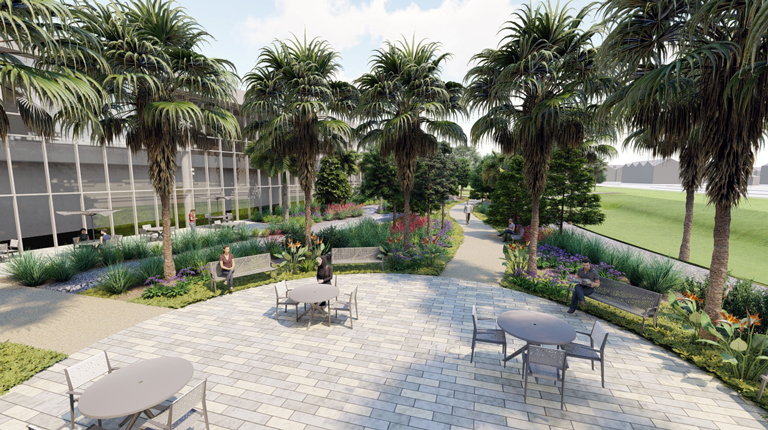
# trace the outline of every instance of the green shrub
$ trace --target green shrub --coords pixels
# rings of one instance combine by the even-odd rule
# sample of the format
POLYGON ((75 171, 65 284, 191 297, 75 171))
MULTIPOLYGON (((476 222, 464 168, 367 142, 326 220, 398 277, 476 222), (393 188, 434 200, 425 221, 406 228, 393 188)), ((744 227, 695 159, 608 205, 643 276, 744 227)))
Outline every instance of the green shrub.
POLYGON ((162 256, 157 257, 152 257, 142 260, 136 272, 139 281, 143 282, 150 278, 157 276, 162 276, 164 273, 164 260, 162 256))
POLYGON ((100 262, 101 258, 97 249, 92 246, 80 246, 78 247, 74 247, 69 251, 69 256, 75 269, 79 272, 84 272, 89 270, 96 266, 100 262))
POLYGON ((102 279, 102 283, 101 287, 106 291, 111 294, 119 295, 125 292, 131 287, 140 283, 137 274, 135 273, 123 264, 117 264, 108 267, 102 279))
POLYGON ((316 233, 317 237, 323 240, 323 243, 332 248, 341 248, 350 247, 351 238, 346 229, 335 227, 337 226, 329 226, 316 233))
POLYGON ((48 264, 48 276, 58 282, 64 282, 69 281, 72 277, 78 273, 68 255, 64 254, 60 254, 50 258, 48 264))
POLYGON ((260 239, 254 239, 246 241, 239 242, 231 246, 231 253, 237 257, 241 257, 262 254, 267 252, 265 247, 260 239))
POLYGON ((666 294, 671 291, 675 291, 679 290, 682 284, 682 276, 674 268, 674 262, 671 258, 663 259, 658 258, 642 266, 644 269, 641 282, 639 286, 642 288, 657 292, 657 293, 666 294))
POLYGON ((7 342, 0 343, 0 395, 4 395, 9 390, 15 386, 20 384, 43 370, 60 361, 68 357, 64 353, 40 349, 25 345, 7 342))
POLYGON ((6 270, 12 279, 19 281, 24 285, 33 287, 38 286, 46 282, 49 276, 48 261, 46 257, 28 251, 22 253, 16 257, 11 259, 7 265, 6 270))
POLYGON ((118 245, 107 242, 107 244, 100 247, 100 257, 101 263, 105 266, 109 266, 115 264, 120 263, 124 261, 124 256, 122 248, 118 245))
POLYGON ((124 259, 126 260, 143 259, 151 256, 152 252, 148 243, 140 237, 136 237, 132 238, 125 238, 120 241, 120 246, 122 250, 124 259))
POLYGON ((356 224, 342 230, 349 236, 348 247, 371 247, 378 246, 384 242, 389 236, 390 232, 389 225, 378 222, 370 218, 365 218, 356 224))
POLYGON ((252 229, 244 224, 242 224, 233 229, 235 234, 235 239, 238 241, 244 241, 248 240, 253 237, 252 229))

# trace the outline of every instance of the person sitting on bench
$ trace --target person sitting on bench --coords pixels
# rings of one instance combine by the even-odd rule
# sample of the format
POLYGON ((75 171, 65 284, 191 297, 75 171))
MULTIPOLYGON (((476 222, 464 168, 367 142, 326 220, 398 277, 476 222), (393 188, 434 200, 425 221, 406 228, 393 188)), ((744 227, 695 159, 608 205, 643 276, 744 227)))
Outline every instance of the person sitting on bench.
POLYGON ((507 241, 509 236, 513 240, 521 240, 523 237, 523 229, 521 225, 515 224, 513 220, 509 218, 509 224, 505 231, 497 235, 500 236, 504 236, 502 240, 507 241))

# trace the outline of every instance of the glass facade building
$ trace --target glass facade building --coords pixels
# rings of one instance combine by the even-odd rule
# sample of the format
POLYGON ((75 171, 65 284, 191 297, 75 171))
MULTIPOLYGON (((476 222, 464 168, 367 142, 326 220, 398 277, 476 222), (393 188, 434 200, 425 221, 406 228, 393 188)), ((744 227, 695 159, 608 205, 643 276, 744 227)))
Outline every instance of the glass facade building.
MULTIPOLYGON (((22 249, 32 249, 70 244, 80 228, 106 228, 114 234, 132 235, 138 233, 141 226, 148 224, 156 226, 160 223, 160 204, 149 179, 146 152, 131 153, 124 145, 100 146, 90 142, 60 136, 48 141, 32 134, 24 125, 9 102, 7 108, 11 123, 11 133, 6 141, 0 143, 0 243, 19 238, 22 249), (87 216, 60 216, 56 211, 78 211, 93 208, 119 210, 108 217, 96 216, 92 227, 87 216)), ((268 177, 264 172, 250 168, 248 157, 243 154, 244 141, 231 142, 213 139, 209 150, 189 149, 178 152, 175 192, 172 198, 172 224, 179 228, 187 227, 187 215, 192 208, 196 209, 198 225, 204 223, 203 214, 233 213, 236 220, 248 219, 253 212, 281 204, 281 177, 268 177), (211 201, 204 197, 226 195, 231 200, 211 201)), ((296 179, 289 176, 289 199, 293 204, 304 200, 296 179)))

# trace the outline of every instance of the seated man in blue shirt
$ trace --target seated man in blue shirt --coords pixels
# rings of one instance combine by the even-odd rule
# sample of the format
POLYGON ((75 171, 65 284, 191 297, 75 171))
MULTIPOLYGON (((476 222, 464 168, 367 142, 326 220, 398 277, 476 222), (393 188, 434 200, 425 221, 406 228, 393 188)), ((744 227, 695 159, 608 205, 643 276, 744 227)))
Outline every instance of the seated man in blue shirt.
POLYGON ((89 237, 85 228, 82 228, 78 237, 80 242, 88 241, 89 239, 89 237))
POLYGON ((106 244, 111 238, 111 235, 109 235, 106 229, 102 229, 100 233, 101 233, 100 243, 102 246, 106 244))

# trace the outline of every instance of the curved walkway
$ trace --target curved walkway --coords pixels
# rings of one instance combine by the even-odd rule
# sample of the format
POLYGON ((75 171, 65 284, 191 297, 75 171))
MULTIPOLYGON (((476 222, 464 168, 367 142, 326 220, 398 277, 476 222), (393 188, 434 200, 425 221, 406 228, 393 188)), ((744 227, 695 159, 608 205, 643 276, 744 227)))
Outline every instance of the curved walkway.
MULTIPOLYGON (((484 223, 473 215, 470 216, 470 224, 465 224, 466 217, 463 212, 464 204, 457 204, 451 209, 450 214, 464 230, 464 241, 458 250, 455 256, 447 265, 439 277, 460 279, 471 281, 497 284, 501 281, 505 269, 502 263, 502 253, 503 241, 497 235, 497 231, 484 223)), ((471 201, 475 205, 478 201, 471 201)))
MULTIPOLYGON (((324 323, 305 329, 306 319, 298 323, 281 312, 279 322, 274 319, 274 291, 270 286, 251 289, 163 314, 113 335, 86 348, 0 397, 0 429, 21 430, 25 421, 49 430, 64 426, 68 409, 63 369, 106 349, 113 364, 122 367, 140 360, 164 356, 184 357, 194 363, 195 374, 188 386, 208 378, 207 403, 212 429, 328 429, 332 430, 459 429, 496 429, 509 428, 539 430, 572 429, 766 429, 768 425, 760 416, 763 411, 688 362, 638 336, 607 324, 606 389, 600 386, 600 369, 592 370, 587 362, 573 360, 567 375, 564 410, 560 410, 558 392, 550 385, 529 384, 529 398, 524 402, 519 359, 511 360, 505 369, 501 364, 500 347, 479 345, 474 364, 469 362, 472 331, 471 306, 478 305, 482 312, 498 314, 509 309, 533 309, 560 317, 582 332, 592 325, 592 318, 582 313, 568 315, 560 304, 492 285, 437 277, 389 274, 341 275, 339 283, 341 290, 359 287, 359 318, 350 329, 347 317, 340 314, 330 328, 324 323)), ((116 430, 119 419, 104 421, 104 428, 116 430)), ((508 337, 510 352, 522 345, 521 341, 508 337)), ((80 417, 77 421, 81 430, 95 421, 80 417)), ((306 281, 289 281, 289 288, 306 281)))

